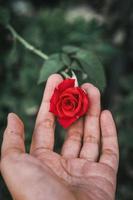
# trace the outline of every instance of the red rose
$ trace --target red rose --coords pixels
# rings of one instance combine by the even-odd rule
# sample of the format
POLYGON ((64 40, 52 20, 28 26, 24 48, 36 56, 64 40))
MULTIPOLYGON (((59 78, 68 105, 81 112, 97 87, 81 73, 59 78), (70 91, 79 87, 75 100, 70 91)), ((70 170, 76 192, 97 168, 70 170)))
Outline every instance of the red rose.
POLYGON ((87 94, 79 87, 75 87, 75 80, 73 79, 65 79, 64 81, 59 84, 57 88, 56 87, 50 101, 50 112, 54 113, 55 116, 57 116, 57 118, 60 124, 65 128, 66 128, 69 126, 74 122, 80 117, 84 115, 87 111, 89 106, 89 102, 87 94))

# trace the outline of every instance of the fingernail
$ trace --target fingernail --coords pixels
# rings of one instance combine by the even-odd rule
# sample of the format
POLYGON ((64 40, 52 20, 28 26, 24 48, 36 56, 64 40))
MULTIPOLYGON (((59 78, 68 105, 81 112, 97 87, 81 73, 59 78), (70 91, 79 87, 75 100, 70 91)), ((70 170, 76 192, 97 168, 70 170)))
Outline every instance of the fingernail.
POLYGON ((9 128, 15 131, 19 129, 18 128, 22 127, 21 126, 20 120, 19 119, 16 114, 12 113, 9 113, 7 119, 7 124, 8 128, 9 128))
POLYGON ((7 124, 8 128, 12 128, 14 123, 14 114, 13 113, 9 113, 7 119, 7 124))

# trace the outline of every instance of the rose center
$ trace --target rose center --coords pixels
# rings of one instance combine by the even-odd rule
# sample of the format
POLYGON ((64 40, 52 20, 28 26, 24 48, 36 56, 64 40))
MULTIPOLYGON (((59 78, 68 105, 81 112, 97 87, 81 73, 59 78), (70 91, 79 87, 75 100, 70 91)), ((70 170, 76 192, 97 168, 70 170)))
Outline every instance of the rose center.
POLYGON ((72 104, 70 100, 69 99, 65 101, 67 102, 65 102, 67 106, 71 105, 72 104))
POLYGON ((62 108, 65 110, 73 110, 75 107, 75 102, 73 100, 66 98, 68 99, 64 99, 62 103, 62 108))

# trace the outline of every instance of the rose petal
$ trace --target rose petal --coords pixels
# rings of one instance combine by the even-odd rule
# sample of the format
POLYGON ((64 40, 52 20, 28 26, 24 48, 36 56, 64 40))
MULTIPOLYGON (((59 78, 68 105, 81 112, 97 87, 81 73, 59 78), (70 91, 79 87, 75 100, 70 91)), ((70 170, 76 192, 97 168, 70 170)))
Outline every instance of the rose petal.
POLYGON ((52 105, 50 105, 49 113, 50 112, 52 113, 56 116, 58 116, 58 112, 55 106, 54 105, 53 103, 52 105))
POLYGON ((56 104, 58 101, 60 94, 58 90, 58 89, 55 88, 54 92, 50 100, 50 103, 52 103, 56 104))
POLYGON ((66 119, 62 118, 58 118, 59 123, 65 128, 68 128, 71 124, 77 120, 77 118, 75 117, 71 117, 73 118, 64 118, 66 119))
POLYGON ((61 106, 61 102, 59 102, 56 106, 58 114, 59 119, 60 118, 64 118, 65 116, 64 112, 63 111, 61 106))
POLYGON ((75 84, 75 80, 73 79, 65 79, 64 81, 59 84, 57 89, 60 91, 58 92, 62 92, 68 88, 72 88, 71 87, 73 88, 75 84))
POLYGON ((82 102, 82 96, 80 90, 80 88, 79 87, 75 88, 75 91, 78 91, 73 94, 74 96, 78 96, 74 98, 76 98, 78 102, 77 107, 75 110, 75 114, 77 114, 81 109, 82 111, 82 106, 81 108, 82 102))
POLYGON ((79 116, 83 116, 88 110, 89 106, 89 100, 87 95, 81 88, 82 98, 82 106, 81 104, 82 109, 80 110, 79 110, 78 114, 79 116))
POLYGON ((76 103, 74 101, 70 101, 72 102, 72 106, 71 109, 67 109, 67 106, 62 106, 62 108, 63 112, 66 117, 73 117, 75 115, 75 111, 76 103))

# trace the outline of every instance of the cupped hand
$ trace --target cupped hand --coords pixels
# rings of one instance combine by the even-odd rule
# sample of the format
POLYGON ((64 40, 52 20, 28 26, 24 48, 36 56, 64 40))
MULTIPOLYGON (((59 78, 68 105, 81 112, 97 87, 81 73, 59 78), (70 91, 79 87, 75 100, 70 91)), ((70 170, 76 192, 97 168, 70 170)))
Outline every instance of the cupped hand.
POLYGON ((23 122, 13 113, 9 114, 7 127, 4 133, 1 155, 1 169, 2 175, 14 200, 69 200, 115 200, 116 180, 119 157, 117 135, 114 121, 110 112, 106 110, 101 112, 100 103, 100 94, 97 88, 88 83, 82 85, 82 88, 87 92, 90 102, 90 108, 84 118, 81 118, 68 128, 67 132, 67 136, 62 148, 61 154, 53 153, 54 142, 55 118, 52 113, 49 112, 50 99, 55 87, 62 81, 62 76, 55 74, 50 76, 47 82, 39 112, 36 121, 31 145, 30 154, 26 154, 24 140, 25 135, 23 122))

